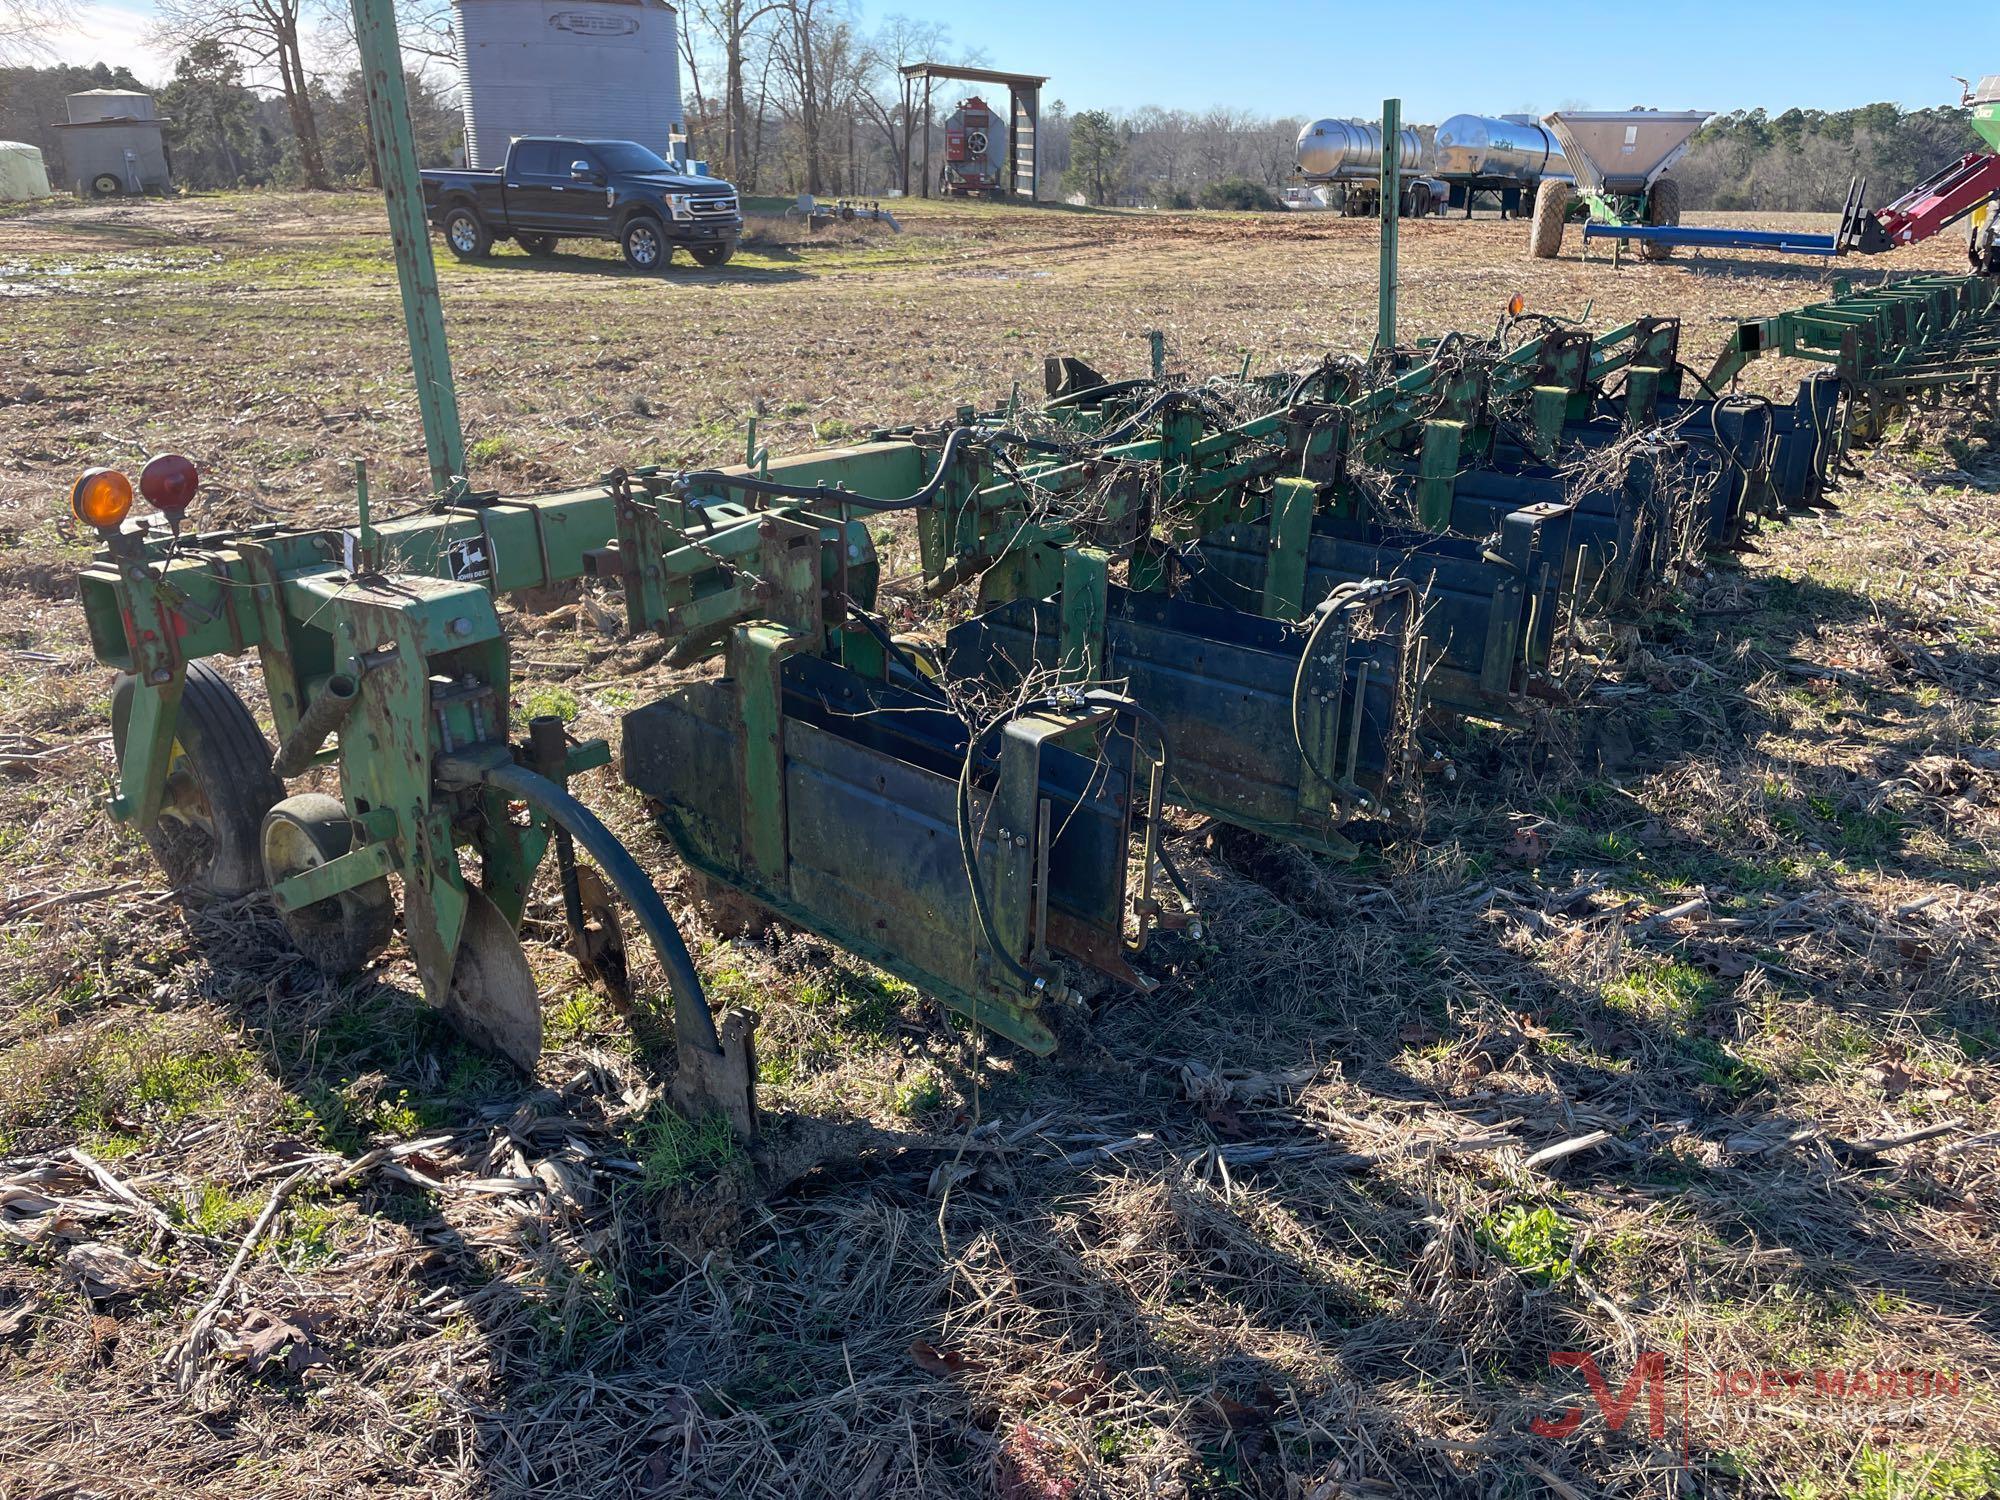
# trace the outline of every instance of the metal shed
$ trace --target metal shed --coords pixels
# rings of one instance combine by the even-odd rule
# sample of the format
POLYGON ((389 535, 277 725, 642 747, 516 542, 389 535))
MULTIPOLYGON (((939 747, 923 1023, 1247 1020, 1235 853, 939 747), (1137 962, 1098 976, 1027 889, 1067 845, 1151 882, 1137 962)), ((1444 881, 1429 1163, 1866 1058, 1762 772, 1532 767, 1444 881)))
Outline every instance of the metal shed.
POLYGON ((62 142, 67 179, 78 196, 111 196, 169 192, 172 186, 170 164, 163 131, 169 121, 159 116, 153 98, 142 93, 99 88, 66 97, 67 120, 53 124, 62 142))
MULTIPOLYGON (((1040 179, 1037 148, 1040 92, 1048 77, 926 62, 904 66, 902 72, 904 120, 915 121, 920 103, 923 150, 923 197, 932 197, 935 180, 932 169, 931 147, 934 119, 933 87, 937 81, 979 83, 1008 88, 1010 97, 1007 163, 1012 196, 1039 202, 1040 179)), ((912 190, 912 157, 906 126, 902 187, 906 197, 912 190)))
POLYGON ((501 167, 511 139, 532 135, 633 140, 676 162, 684 156, 685 129, 680 82, 676 8, 665 0, 454 0, 454 26, 465 117, 467 165, 477 170, 501 167))

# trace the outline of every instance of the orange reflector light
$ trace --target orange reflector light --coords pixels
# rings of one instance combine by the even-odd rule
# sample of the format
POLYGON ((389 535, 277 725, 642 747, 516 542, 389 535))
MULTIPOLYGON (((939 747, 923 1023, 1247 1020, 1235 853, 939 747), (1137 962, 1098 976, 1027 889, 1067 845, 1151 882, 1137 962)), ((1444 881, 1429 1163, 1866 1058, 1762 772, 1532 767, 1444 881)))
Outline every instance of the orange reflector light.
POLYGON ((108 468, 95 468, 85 472, 72 488, 71 509, 78 520, 102 531, 115 530, 123 523, 133 504, 134 492, 130 479, 124 473, 108 468))
POLYGON ((194 498, 199 482, 198 471, 192 461, 178 454, 162 454, 151 459, 142 471, 139 482, 140 493, 158 510, 177 523, 194 498))
POLYGON ((1525 295, 1521 293, 1516 293, 1509 302, 1507 311, 1511 317, 1518 317, 1525 311, 1526 305, 1525 295))

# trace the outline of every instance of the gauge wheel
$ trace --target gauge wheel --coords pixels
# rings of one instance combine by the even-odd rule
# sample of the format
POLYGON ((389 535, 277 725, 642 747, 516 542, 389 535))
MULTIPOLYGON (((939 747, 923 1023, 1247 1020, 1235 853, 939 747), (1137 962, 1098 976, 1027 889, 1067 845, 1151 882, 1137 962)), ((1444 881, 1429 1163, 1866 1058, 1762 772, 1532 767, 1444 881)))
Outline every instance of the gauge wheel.
POLYGON ((728 264, 733 257, 735 246, 727 242, 704 245, 691 247, 690 252, 695 261, 701 266, 709 268, 718 268, 728 264))
POLYGON ((638 217, 627 224, 620 237, 621 249, 626 262, 636 270, 653 273, 662 270, 672 262, 673 249, 666 239, 660 222, 650 217, 638 217))
POLYGON ((93 195, 101 197, 122 196, 125 190, 125 184, 120 177, 112 173, 100 173, 91 179, 90 188, 93 195))
POLYGON ((466 888, 468 904, 450 986, 441 1009, 454 1028, 472 1044, 506 1058, 524 1073, 533 1074, 542 1048, 543 1030, 539 990, 516 930, 490 898, 475 887, 466 888))
POLYGON ((557 252, 557 238, 550 234, 522 234, 515 237, 518 244, 528 255, 544 258, 552 256, 557 252))
POLYGON ((461 205, 448 210, 443 226, 447 244, 454 256, 461 260, 471 260, 483 258, 489 254, 492 246, 492 235, 476 211, 470 207, 461 205))
MULTIPOLYGON (((338 978, 356 974, 387 947, 395 926, 395 902, 387 877, 378 877, 360 886, 280 916, 297 949, 324 973, 338 978)), ((262 820, 260 840, 264 877, 273 887, 287 878, 324 865, 350 852, 353 829, 342 801, 324 793, 304 793, 279 801, 262 820)))
MULTIPOLYGON (((283 795, 283 786, 271 769, 272 752, 250 710, 219 673, 203 662, 187 666, 160 814, 144 836, 173 889, 196 900, 233 898, 263 887, 260 830, 265 815, 283 795)), ((122 766, 128 724, 138 684, 130 674, 122 674, 114 689, 112 708, 113 747, 122 766)))

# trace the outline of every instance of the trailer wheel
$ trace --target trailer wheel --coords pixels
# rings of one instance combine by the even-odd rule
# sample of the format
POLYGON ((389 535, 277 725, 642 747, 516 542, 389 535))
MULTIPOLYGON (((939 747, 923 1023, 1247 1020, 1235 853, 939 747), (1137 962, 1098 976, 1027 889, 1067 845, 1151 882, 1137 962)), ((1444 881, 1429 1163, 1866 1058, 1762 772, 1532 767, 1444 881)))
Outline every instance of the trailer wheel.
MULTIPOLYGON (((387 877, 378 877, 361 886, 280 916, 297 949, 324 973, 337 978, 355 974, 386 948, 394 930, 395 904, 387 877)), ((324 865, 350 852, 353 828, 341 800, 323 793, 304 793, 279 801, 263 819, 260 841, 265 880, 274 887, 287 878, 324 865)))
POLYGON ((666 240, 659 220, 643 216, 632 219, 622 232, 620 238, 621 250, 626 261, 635 271, 650 272, 662 270, 671 263, 673 248, 666 240))
POLYGON ((492 248, 493 237, 476 211, 468 206, 460 205, 448 211, 443 225, 447 245, 457 259, 469 261, 486 257, 492 248))
MULTIPOLYGON (((242 896, 263 884, 259 834, 264 816, 283 794, 283 786, 271 769, 272 751, 250 711, 222 676, 204 662, 188 664, 171 750, 161 814, 144 836, 173 889, 193 900, 242 896)), ((130 674, 119 676, 112 702, 113 745, 121 765, 137 682, 130 674)))
MULTIPOLYGON (((1663 177, 1654 183, 1648 194, 1646 221, 1650 226, 1661 227, 1677 226, 1681 219, 1681 195, 1678 181, 1670 177, 1663 177)), ((1650 261, 1663 261, 1672 257, 1674 246, 1641 242, 1639 248, 1641 258, 1650 261)))
POLYGON ((517 244, 529 255, 537 257, 548 257, 556 254, 557 242, 556 236, 549 234, 522 234, 515 236, 517 244))
POLYGON ((121 196, 125 190, 125 185, 122 179, 113 173, 101 173, 91 179, 90 189, 93 196, 104 197, 121 196))
POLYGON ((1536 259, 1555 259, 1561 250, 1572 194, 1570 183, 1546 180, 1538 186, 1530 227, 1529 246, 1530 257, 1536 259))

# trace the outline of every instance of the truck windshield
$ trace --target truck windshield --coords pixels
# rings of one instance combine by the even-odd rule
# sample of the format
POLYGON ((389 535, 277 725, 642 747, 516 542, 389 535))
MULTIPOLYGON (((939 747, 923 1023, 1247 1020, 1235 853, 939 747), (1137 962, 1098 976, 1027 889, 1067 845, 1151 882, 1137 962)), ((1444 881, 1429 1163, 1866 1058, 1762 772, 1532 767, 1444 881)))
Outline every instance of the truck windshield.
POLYGON ((631 173, 665 173, 673 170, 668 163, 651 151, 634 143, 593 143, 592 148, 608 170, 631 173))

